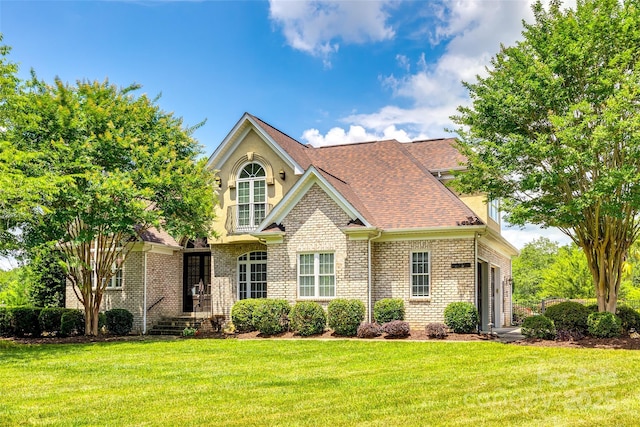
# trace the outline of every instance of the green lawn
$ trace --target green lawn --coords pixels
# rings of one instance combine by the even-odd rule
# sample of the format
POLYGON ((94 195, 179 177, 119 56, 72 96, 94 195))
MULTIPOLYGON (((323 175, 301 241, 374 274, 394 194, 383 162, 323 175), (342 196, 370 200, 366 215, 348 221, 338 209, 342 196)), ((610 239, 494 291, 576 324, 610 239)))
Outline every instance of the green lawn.
POLYGON ((17 345, 0 340, 0 425, 178 425, 233 425, 237 426, 260 425, 369 425, 390 426, 421 425, 638 425, 640 409, 640 351, 539 348, 480 342, 439 343, 433 342, 332 340, 175 340, 169 341, 118 342, 80 345, 17 345))

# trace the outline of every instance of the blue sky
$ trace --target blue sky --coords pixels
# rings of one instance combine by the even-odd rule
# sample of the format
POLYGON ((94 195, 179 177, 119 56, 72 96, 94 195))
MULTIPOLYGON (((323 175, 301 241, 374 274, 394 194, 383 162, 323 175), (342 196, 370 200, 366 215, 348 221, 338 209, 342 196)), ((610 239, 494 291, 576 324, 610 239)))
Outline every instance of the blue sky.
MULTIPOLYGON (((482 73, 501 43, 512 44, 520 37, 522 19, 532 21, 530 0, 386 1, 107 1, 22 1, 0 0, 0 29, 5 43, 13 48, 10 58, 21 66, 20 75, 27 78, 32 67, 40 78, 50 82, 57 76, 66 82, 107 79, 120 87, 139 82, 150 97, 162 94, 158 104, 193 126, 206 118, 208 122, 194 133, 208 156, 247 110, 304 143, 320 145, 386 138, 406 140, 449 136, 450 119, 457 106, 469 103, 461 81, 470 81, 482 73)), ((518 246, 542 234, 561 241, 559 232, 531 230, 505 230, 505 235, 518 246)))

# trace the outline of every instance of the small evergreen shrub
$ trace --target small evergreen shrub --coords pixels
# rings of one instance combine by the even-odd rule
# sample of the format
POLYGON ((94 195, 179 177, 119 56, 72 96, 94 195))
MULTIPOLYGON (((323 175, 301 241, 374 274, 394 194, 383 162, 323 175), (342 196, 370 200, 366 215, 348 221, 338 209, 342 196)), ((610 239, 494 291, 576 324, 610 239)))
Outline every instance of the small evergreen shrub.
POLYGON ((83 311, 79 310, 71 309, 66 309, 61 318, 61 324, 60 331, 61 335, 68 336, 77 335, 81 335, 85 333, 85 322, 84 315, 83 311))
POLYGON ((12 336, 14 332, 13 333, 12 320, 12 312, 10 308, 6 307, 0 307, 0 336, 5 337, 12 336))
POLYGON ((568 331, 565 329, 560 329, 556 334, 556 339, 559 341, 576 341, 580 340, 584 338, 584 334, 582 332, 578 331, 568 331))
POLYGON ((456 333, 461 333, 463 334, 476 332, 478 327, 479 320, 478 311, 472 303, 466 302, 454 302, 447 306, 444 311, 444 316, 445 324, 456 333))
POLYGON ((357 329, 364 319, 365 311, 365 307, 361 300, 333 299, 328 306, 328 322, 329 326, 337 335, 350 336, 355 336, 357 333, 357 329))
POLYGON ((356 336, 359 338, 368 338, 368 339, 377 337, 381 335, 383 331, 381 326, 376 323, 372 323, 364 322, 358 327, 356 336))
POLYGON ((238 333, 242 333, 255 331, 256 330, 253 323, 253 314, 258 305, 264 302, 264 299, 245 299, 237 301, 232 307, 231 314, 232 321, 238 333))
POLYGON ((627 305, 618 305, 616 312, 617 317, 620 319, 622 328, 625 333, 628 333, 631 329, 640 330, 640 313, 639 313, 631 307, 627 305))
POLYGON ((544 315, 553 321, 557 331, 565 330, 571 332, 577 332, 585 334, 587 330, 587 319, 590 313, 590 309, 577 302, 569 301, 565 301, 546 308, 544 315))
POLYGON ((288 330, 289 320, 288 315, 291 309, 290 305, 286 300, 276 299, 264 299, 262 303, 256 306, 255 310, 253 312, 253 326, 261 333, 267 335, 272 335, 287 331, 288 330))
POLYGON ((521 329, 523 335, 528 338, 536 338, 548 340, 555 338, 556 334, 556 330, 553 321, 544 315, 534 315, 524 319, 521 329))
POLYGON ((426 325, 425 330, 427 337, 433 339, 443 339, 447 337, 447 329, 445 324, 441 323, 430 323, 426 325))
POLYGON ((384 324, 396 320, 404 320, 405 312, 404 301, 399 298, 385 298, 375 302, 373 312, 375 321, 379 324, 384 324))
POLYGON ((620 319, 610 312, 596 312, 598 313, 593 313, 588 316, 588 333, 594 337, 601 338, 611 338, 620 336, 622 332, 622 328, 620 319))
POLYGON ((38 319, 41 309, 32 307, 14 307, 12 310, 12 325, 14 334, 19 337, 30 336, 40 336, 40 327, 38 319))
POLYGON ((597 312, 599 311, 597 303, 591 303, 589 304, 585 304, 585 306, 589 311, 590 313, 597 312))
MULTIPOLYGON (((133 314, 125 309, 115 308, 105 312, 106 320, 106 327, 108 331, 112 334, 117 335, 127 335, 131 332, 133 325, 133 314)), ((98 322, 99 324, 99 317, 98 322)))
POLYGON ((308 336, 323 333, 327 322, 326 314, 321 305, 313 301, 302 301, 295 304, 290 313, 291 329, 295 332, 302 336, 308 336))
POLYGON ((39 318, 39 324, 41 331, 50 334, 55 335, 60 333, 61 323, 61 319, 65 309, 61 307, 50 307, 48 308, 43 308, 40 313, 39 318))
POLYGON ((409 323, 399 320, 395 320, 390 322, 386 323, 382 326, 383 331, 387 334, 385 338, 400 338, 408 336, 410 333, 410 328, 409 323))

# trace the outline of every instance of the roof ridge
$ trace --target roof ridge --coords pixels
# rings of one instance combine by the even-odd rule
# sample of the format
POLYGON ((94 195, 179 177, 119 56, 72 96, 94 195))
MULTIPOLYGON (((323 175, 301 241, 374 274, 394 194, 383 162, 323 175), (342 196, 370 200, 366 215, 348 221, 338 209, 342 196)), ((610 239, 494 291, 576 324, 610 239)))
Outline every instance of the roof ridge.
POLYGON ((249 116, 276 131, 299 144, 302 147, 306 149, 310 149, 309 148, 313 149, 315 147, 309 146, 311 145, 301 143, 301 142, 284 132, 270 124, 258 117, 250 113, 247 113, 249 116))
POLYGON ((338 180, 346 185, 350 185, 349 183, 340 178, 323 168, 312 164, 311 166, 313 166, 317 168, 319 170, 325 173, 338 180))
POLYGON ((338 147, 353 146, 359 145, 370 144, 390 142, 400 142, 395 139, 388 139, 384 140, 363 141, 357 142, 350 142, 337 144, 327 145, 316 147, 311 146, 311 148, 316 149, 325 149, 338 147))

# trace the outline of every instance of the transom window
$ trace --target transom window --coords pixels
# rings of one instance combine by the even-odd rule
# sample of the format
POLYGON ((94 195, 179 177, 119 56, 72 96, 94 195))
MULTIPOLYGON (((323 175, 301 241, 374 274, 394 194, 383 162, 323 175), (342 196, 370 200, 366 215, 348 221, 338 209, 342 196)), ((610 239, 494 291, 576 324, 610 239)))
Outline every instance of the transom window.
POLYGON ((299 254, 298 271, 299 297, 335 297, 335 274, 334 253, 307 253, 305 254, 299 254))
POLYGON ((426 297, 430 296, 430 252, 412 252, 411 257, 411 297, 426 297))
POLYGON ((267 252, 261 251, 257 251, 242 255, 238 259, 238 299, 257 298, 267 298, 267 252))
POLYGON ((259 163, 249 163, 239 172, 237 187, 237 231, 250 231, 255 229, 262 221, 266 215, 266 176, 264 168, 259 163))

